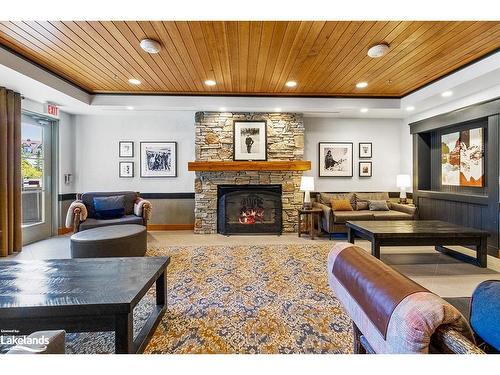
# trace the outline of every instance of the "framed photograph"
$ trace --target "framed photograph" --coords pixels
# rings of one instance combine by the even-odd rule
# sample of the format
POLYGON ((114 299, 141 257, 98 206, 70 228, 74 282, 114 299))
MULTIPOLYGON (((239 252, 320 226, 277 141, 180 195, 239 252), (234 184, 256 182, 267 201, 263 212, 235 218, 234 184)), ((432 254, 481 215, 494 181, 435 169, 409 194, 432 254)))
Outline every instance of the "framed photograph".
POLYGON ((129 158, 134 157, 134 142, 132 141, 120 141, 119 144, 119 157, 125 157, 129 158))
POLYGON ((319 177, 353 177, 353 142, 319 142, 319 156, 318 160, 319 172, 319 177))
POLYGON ((151 142, 140 142, 140 174, 142 178, 157 177, 177 177, 177 142, 169 141, 159 142, 161 141, 155 141, 151 142))
POLYGON ((235 121, 233 124, 233 160, 238 161, 263 161, 267 160, 267 127, 265 121, 235 121))
POLYGON ((359 145, 359 158, 372 158, 372 143, 370 142, 360 142, 359 145))
POLYGON ((372 162, 362 161, 363 162, 359 162, 359 177, 372 177, 372 162))
POLYGON ((122 162, 119 162, 119 177, 122 178, 133 178, 134 176, 134 162, 130 161, 126 161, 122 162))

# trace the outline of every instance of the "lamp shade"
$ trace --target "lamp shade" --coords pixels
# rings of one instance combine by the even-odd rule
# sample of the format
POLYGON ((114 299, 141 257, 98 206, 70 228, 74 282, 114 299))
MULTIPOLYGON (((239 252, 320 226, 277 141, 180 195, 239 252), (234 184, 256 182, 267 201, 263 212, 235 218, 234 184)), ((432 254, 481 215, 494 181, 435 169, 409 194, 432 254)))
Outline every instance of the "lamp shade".
POLYGON ((314 191, 314 177, 310 176, 302 176, 301 179, 300 190, 303 191, 314 191))
POLYGON ((397 179, 396 184, 398 188, 407 188, 411 186, 411 179, 409 175, 401 174, 399 175, 397 175, 397 179))

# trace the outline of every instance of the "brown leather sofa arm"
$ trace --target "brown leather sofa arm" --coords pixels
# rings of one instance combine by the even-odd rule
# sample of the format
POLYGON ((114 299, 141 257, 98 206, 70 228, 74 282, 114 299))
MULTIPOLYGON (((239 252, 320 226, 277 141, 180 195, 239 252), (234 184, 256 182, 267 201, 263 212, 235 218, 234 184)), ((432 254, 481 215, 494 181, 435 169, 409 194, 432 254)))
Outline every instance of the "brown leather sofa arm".
POLYGON ((460 354, 485 354, 485 352, 457 331, 448 326, 445 325, 438 328, 431 339, 431 346, 437 353, 460 354))
POLYGON ((393 210, 409 214, 410 216, 411 214, 414 219, 418 218, 417 217, 418 210, 416 206, 407 205, 393 202, 390 203, 390 208, 393 210))

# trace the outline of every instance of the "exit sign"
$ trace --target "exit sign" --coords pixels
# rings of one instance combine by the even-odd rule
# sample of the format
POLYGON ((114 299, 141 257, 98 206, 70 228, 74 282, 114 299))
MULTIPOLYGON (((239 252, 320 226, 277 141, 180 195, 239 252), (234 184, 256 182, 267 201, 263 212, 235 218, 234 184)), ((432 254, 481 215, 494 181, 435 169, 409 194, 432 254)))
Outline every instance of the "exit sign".
POLYGON ((45 113, 48 115, 52 117, 59 118, 59 109, 56 105, 48 103, 46 103, 45 106, 45 113))

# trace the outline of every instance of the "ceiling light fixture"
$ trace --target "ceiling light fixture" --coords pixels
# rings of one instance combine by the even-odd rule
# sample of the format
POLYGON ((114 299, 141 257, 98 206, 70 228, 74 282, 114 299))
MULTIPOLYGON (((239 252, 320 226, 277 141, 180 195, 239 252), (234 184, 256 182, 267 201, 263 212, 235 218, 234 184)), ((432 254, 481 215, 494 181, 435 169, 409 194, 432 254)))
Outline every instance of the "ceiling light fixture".
POLYGON ((449 97, 453 95, 453 92, 448 90, 448 91, 443 92, 441 95, 443 97, 449 97))
POLYGON ((133 78, 131 78, 127 81, 131 84, 136 85, 140 85, 141 83, 141 81, 137 79, 133 78))
POLYGON ((204 81, 205 85, 210 86, 214 86, 216 85, 216 81, 212 80, 206 80, 204 81))
POLYGON ((406 107, 407 112, 408 111, 412 111, 415 110, 415 107, 413 106, 410 106, 406 107))
POLYGON ((133 110, 135 108, 132 106, 127 106, 126 108, 129 110, 133 110))
POLYGON ((368 108, 361 108, 360 111, 362 113, 364 113, 368 112, 368 108))
POLYGON ((368 84, 367 82, 360 82, 356 84, 356 87, 359 88, 365 88, 369 85, 368 84))
POLYGON ((285 85, 288 87, 293 88, 291 87, 295 87, 297 86, 297 82, 295 81, 287 81, 285 85))
POLYGON ((224 112, 228 109, 225 107, 221 107, 218 109, 222 112, 224 112))
POLYGON ((381 43, 373 46, 368 49, 367 55, 372 58, 378 58, 383 56, 387 54, 389 50, 389 45, 385 43, 381 43))
POLYGON ((275 112, 281 112, 282 110, 282 109, 278 107, 279 108, 275 108, 275 112))
POLYGON ((158 41, 150 39, 144 39, 140 41, 140 47, 146 52, 151 54, 155 54, 161 51, 161 45, 158 41))

